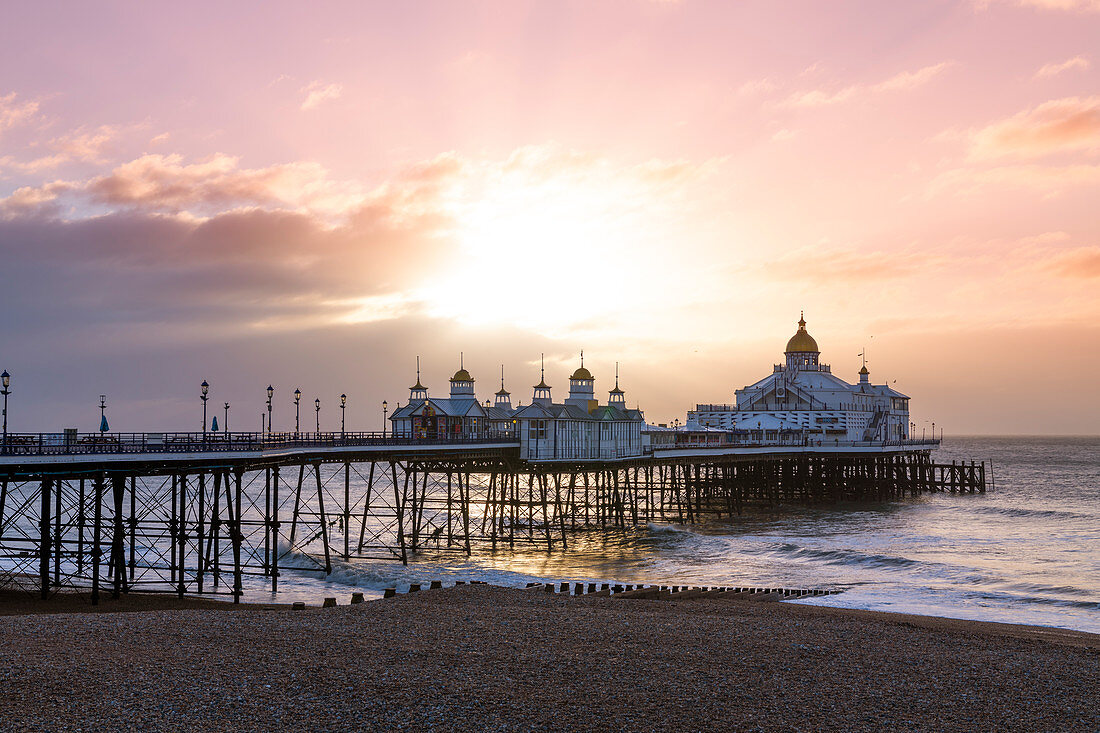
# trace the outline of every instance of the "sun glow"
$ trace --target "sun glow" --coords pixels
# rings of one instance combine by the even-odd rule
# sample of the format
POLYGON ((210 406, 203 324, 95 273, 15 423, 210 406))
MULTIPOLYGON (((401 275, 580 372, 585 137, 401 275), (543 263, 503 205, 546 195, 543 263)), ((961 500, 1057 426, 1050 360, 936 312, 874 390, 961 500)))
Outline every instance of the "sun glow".
POLYGON ((669 239, 662 236, 667 211, 660 189, 635 168, 614 170, 605 164, 589 163, 581 171, 574 161, 547 174, 543 166, 534 171, 522 165, 511 166, 467 188, 454 198, 455 242, 459 250, 459 265, 419 293, 430 314, 475 326, 508 324, 552 335, 598 330, 598 324, 619 324, 644 312, 651 298, 646 293, 666 283, 669 239))

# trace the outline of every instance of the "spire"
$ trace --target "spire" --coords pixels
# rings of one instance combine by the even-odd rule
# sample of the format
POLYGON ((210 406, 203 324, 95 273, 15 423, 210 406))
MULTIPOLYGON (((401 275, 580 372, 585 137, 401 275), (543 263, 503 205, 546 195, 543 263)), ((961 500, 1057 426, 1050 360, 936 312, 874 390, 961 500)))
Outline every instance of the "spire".
POLYGON ((416 370, 417 377, 416 382, 410 389, 410 403, 415 402, 421 402, 428 399, 428 389, 421 383, 420 366, 420 359, 417 355, 416 360, 417 367, 416 370))
POLYGON ((621 407, 625 409, 625 393, 619 387, 618 371, 619 363, 616 361, 615 382, 615 387, 610 392, 608 404, 621 407))
POLYGON ((495 403, 496 407, 511 411, 510 394, 506 389, 504 382, 504 366, 502 363, 501 368, 501 387, 495 396, 495 403))
POLYGON ((551 389, 545 382, 544 354, 540 354, 540 383, 534 387, 536 389, 551 389))
POLYGON ((540 354, 540 383, 534 386, 533 398, 532 402, 536 404, 549 404, 552 402, 551 391, 551 387, 545 383, 545 371, 544 354, 540 354))
POLYGON ((414 390, 425 390, 426 388, 421 384, 420 365, 420 358, 418 355, 416 358, 416 384, 409 389, 414 390))

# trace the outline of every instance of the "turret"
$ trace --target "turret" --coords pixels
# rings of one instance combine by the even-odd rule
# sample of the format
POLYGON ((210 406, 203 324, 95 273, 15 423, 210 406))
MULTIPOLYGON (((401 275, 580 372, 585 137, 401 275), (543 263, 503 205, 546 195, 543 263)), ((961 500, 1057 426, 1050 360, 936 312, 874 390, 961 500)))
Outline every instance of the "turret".
POLYGON ((616 362, 615 386, 609 393, 608 406, 617 407, 624 410, 626 409, 625 396, 625 392, 619 388, 618 362, 616 362))
POLYGON ((504 366, 501 364, 501 389, 495 394, 495 407, 505 410, 511 411, 510 393, 505 389, 504 380, 504 366))
POLYGON ((541 356, 540 377, 540 382, 534 386, 532 404, 548 405, 552 403, 551 391, 551 387, 545 383, 544 364, 544 355, 541 356))
POLYGON ((583 364, 583 351, 581 351, 581 362, 579 367, 570 378, 570 392, 565 404, 573 404, 590 411, 596 403, 594 396, 594 378, 590 371, 583 364))
POLYGON ((787 370, 794 370, 808 366, 816 367, 819 363, 820 352, 815 340, 806 330, 806 322, 804 318, 804 314, 800 313, 799 327, 794 336, 789 339, 785 351, 787 370))
POLYGON ((474 392, 474 380, 468 371, 464 369, 463 362, 463 356, 460 352, 460 368, 450 380, 450 398, 476 398, 474 392))
POLYGON ((415 383, 410 389, 410 404, 425 402, 428 398, 428 391, 426 387, 421 384, 420 373, 420 362, 419 355, 416 359, 417 366, 416 371, 417 378, 415 383))

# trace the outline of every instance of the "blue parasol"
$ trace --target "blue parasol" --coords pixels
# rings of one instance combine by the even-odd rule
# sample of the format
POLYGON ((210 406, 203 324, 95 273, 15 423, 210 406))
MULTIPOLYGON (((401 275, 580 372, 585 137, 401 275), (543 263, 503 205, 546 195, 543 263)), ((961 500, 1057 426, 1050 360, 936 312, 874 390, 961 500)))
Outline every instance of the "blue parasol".
POLYGON ((100 429, 99 427, 100 432, 105 432, 109 431, 109 424, 104 414, 101 417, 100 429))
POLYGON ((216 414, 213 418, 211 427, 211 431, 214 432, 218 432, 219 429, 218 424, 217 417, 216 414))

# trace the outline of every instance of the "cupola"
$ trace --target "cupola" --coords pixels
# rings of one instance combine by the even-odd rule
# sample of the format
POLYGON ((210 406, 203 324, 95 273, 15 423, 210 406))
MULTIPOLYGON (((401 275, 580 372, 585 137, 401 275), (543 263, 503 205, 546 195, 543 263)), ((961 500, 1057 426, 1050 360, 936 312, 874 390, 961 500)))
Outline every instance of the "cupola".
POLYGON ((475 398, 474 389, 474 380, 468 371, 464 369, 463 360, 463 355, 460 351, 460 368, 450 380, 450 394, 451 398, 475 398))
POLYGON ((506 389, 504 383, 504 366, 501 364, 501 387, 495 396, 495 407, 511 411, 510 394, 506 389))
POLYGON ((613 389, 609 391, 608 405, 626 410, 625 396, 625 392, 619 388, 618 362, 616 362, 615 385, 613 389))
POLYGON ((545 383, 544 355, 541 355, 540 378, 540 382, 534 386, 532 404, 548 405, 552 403, 551 387, 545 383))
POLYGON ((800 313, 797 332, 789 339, 785 351, 787 369, 798 369, 804 367, 818 367, 820 353, 816 340, 806 331, 806 322, 804 318, 804 313, 800 313))
POLYGON ((574 404, 589 410, 595 401, 594 394, 594 378, 590 371, 584 367, 583 349, 580 353, 580 365, 570 377, 570 386, 569 397, 566 401, 567 404, 574 404))

